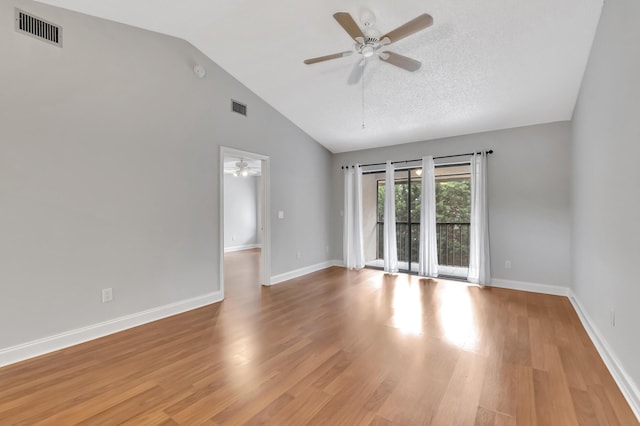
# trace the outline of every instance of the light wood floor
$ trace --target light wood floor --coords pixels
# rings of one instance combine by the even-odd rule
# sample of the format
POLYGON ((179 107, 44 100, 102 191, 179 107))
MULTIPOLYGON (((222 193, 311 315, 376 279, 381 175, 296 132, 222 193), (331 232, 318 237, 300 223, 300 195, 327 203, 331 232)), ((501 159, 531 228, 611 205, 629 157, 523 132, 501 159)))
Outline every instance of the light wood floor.
POLYGON ((257 251, 231 253, 227 260, 226 301, 11 366, 0 369, 0 424, 166 424, 195 424, 370 425, 475 425, 633 425, 638 423, 597 353, 566 298, 499 289, 485 289, 456 282, 424 280, 404 275, 388 276, 374 270, 354 271, 332 268, 266 289, 257 286, 257 251))

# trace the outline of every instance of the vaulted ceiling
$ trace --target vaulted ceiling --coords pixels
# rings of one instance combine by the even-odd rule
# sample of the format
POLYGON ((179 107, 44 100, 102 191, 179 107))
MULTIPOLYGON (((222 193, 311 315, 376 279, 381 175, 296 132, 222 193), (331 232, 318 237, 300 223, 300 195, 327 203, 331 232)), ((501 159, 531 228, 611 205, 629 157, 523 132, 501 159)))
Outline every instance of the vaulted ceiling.
POLYGON ((572 115, 602 7, 602 0, 445 0, 422 1, 418 0, 371 0, 364 2, 338 0, 306 1, 284 0, 260 1, 236 0, 39 0, 45 3, 185 39, 191 43, 333 153, 570 119, 572 115), (433 26, 389 46, 389 50, 422 61, 422 67, 417 72, 409 72, 376 59, 368 61, 362 82, 348 85, 349 76, 360 58, 355 55, 311 65, 304 65, 303 59, 349 50, 355 43, 331 16, 338 11, 349 12, 358 23, 365 12, 375 17, 375 27, 383 34, 424 13, 434 16, 433 26))

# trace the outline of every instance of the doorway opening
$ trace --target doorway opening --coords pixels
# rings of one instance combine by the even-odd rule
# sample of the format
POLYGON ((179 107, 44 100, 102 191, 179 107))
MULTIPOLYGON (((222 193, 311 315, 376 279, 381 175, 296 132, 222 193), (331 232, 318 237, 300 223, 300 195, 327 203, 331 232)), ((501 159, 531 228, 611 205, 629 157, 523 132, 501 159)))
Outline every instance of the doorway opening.
POLYGON ((259 289, 260 285, 270 285, 270 243, 269 220, 269 157, 263 155, 224 147, 220 149, 220 245, 220 287, 224 298, 225 294, 225 281, 227 280, 243 287, 259 289), (226 257, 231 257, 232 268, 225 272, 226 257), (231 274, 233 279, 228 280, 231 274))
MULTIPOLYGON (((470 193, 470 163, 465 163, 446 165, 438 165, 435 170, 436 188, 436 232, 438 253, 439 275, 457 278, 466 278, 468 273, 469 255, 469 237, 471 200, 470 193)), ((395 170, 394 186, 396 213, 396 229, 398 264, 401 272, 418 273, 421 195, 421 180, 422 170, 418 167, 395 170)), ((363 174, 363 224, 365 256, 365 262, 368 267, 380 268, 384 265, 383 254, 384 200, 386 191, 384 173, 375 172, 369 173, 363 174)))

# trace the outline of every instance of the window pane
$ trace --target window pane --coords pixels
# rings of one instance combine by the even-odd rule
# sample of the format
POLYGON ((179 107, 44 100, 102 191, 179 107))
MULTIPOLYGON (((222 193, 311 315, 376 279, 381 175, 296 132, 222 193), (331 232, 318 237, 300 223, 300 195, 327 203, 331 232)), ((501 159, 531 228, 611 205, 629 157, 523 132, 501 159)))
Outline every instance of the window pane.
POLYGON ((436 168, 436 226, 438 250, 438 264, 454 268, 449 272, 456 275, 459 268, 461 273, 465 273, 463 269, 468 266, 470 204, 470 165, 456 165, 436 168))
POLYGON ((460 223, 469 222, 470 218, 470 183, 468 179, 463 180, 442 180, 436 181, 436 215, 438 223, 460 223))
POLYGON ((384 219, 384 207, 385 189, 385 185, 384 181, 378 181, 377 188, 377 218, 378 222, 382 222, 384 219))
POLYGON ((420 223, 421 195, 421 182, 419 181, 416 182, 412 181, 411 186, 411 223, 420 223))
POLYGON ((420 224, 412 224, 411 231, 411 261, 415 263, 419 261, 419 248, 420 224))
POLYGON ((396 222, 407 222, 408 218, 408 204, 407 206, 409 185, 406 181, 402 182, 398 182, 396 179, 395 188, 396 216, 396 222))

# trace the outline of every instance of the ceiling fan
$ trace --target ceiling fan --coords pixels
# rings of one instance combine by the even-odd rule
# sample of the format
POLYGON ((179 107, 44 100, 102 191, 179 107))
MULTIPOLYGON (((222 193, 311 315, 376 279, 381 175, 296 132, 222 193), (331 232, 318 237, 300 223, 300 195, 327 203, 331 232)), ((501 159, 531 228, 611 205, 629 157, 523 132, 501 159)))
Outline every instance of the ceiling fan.
POLYGON ((261 166, 259 161, 253 160, 246 161, 244 158, 239 158, 239 162, 237 158, 229 157, 225 157, 224 166, 224 174, 231 174, 236 177, 261 176, 261 166))
POLYGON ((382 50, 382 48, 429 27, 433 24, 433 17, 427 14, 423 14, 393 30, 383 35, 373 27, 373 14, 368 14, 363 17, 364 30, 360 28, 348 12, 339 12, 332 15, 336 20, 355 42, 353 50, 313 58, 305 60, 304 64, 312 64, 357 54, 361 55, 362 59, 356 66, 349 82, 356 83, 362 73, 357 70, 363 68, 367 60, 375 55, 381 60, 411 72, 417 71, 421 67, 421 62, 393 52, 382 50))

